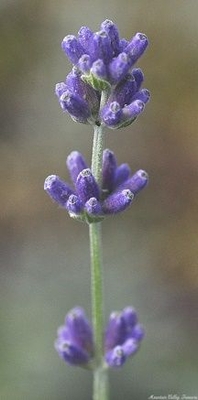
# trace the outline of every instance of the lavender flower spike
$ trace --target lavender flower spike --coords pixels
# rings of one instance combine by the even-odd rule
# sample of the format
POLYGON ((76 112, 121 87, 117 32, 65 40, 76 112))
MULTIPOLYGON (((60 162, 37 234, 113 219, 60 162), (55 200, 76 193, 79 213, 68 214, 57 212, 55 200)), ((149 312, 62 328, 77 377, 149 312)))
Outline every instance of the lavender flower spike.
MULTIPOLYGON (((120 312, 112 312, 109 318, 104 337, 104 359, 106 366, 115 368, 123 365, 127 359, 137 351, 144 336, 144 329, 138 322, 137 312, 131 307, 126 307, 120 312)), ((87 318, 84 310, 80 307, 76 307, 69 311, 65 318, 65 322, 63 326, 60 326, 57 332, 57 338, 55 342, 55 348, 61 358, 69 364, 88 368, 92 368, 94 364, 94 345, 92 328, 87 318)))
POLYGON ((73 151, 67 158, 66 162, 74 188, 72 188, 65 182, 55 175, 50 175, 45 181, 44 188, 50 197, 62 207, 66 209, 73 218, 90 223, 100 221, 109 215, 113 215, 123 211, 131 205, 135 197, 146 185, 148 181, 148 174, 141 169, 131 176, 131 173, 128 164, 117 165, 117 161, 113 152, 106 148, 103 153, 102 178, 101 188, 97 183, 83 156, 77 151, 73 151))
POLYGON ((62 42, 62 48, 74 66, 75 69, 67 76, 65 81, 56 85, 56 94, 58 97, 61 108, 69 113, 74 121, 94 125, 103 125, 111 129, 118 129, 126 126, 132 123, 143 110, 150 97, 149 91, 141 88, 144 77, 142 71, 138 68, 132 68, 145 51, 149 43, 146 35, 138 32, 129 42, 125 39, 120 39, 119 31, 115 24, 110 20, 106 20, 102 22, 99 32, 93 32, 86 26, 81 27, 77 37, 73 35, 69 35, 64 38, 62 42), (101 102, 102 90, 106 93, 105 102, 101 107, 101 102))

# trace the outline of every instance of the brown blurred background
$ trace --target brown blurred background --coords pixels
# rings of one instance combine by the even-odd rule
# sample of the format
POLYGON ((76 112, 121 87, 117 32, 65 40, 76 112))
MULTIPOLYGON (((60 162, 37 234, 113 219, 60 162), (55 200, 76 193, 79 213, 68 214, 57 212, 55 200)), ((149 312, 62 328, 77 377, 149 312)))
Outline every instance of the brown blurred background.
POLYGON ((197 373, 198 289, 198 110, 197 94, 198 76, 198 2, 194 0, 140 0, 104 1, 0 0, 0 76, 1 101, 0 164, 1 190, 0 202, 1 214, 1 277, 0 290, 1 304, 0 343, 0 400, 36 400, 91 399, 91 377, 88 372, 66 366, 58 357, 53 347, 57 327, 61 324, 67 311, 75 305, 82 305, 91 315, 88 228, 72 220, 47 197, 43 190, 43 181, 48 174, 55 173, 68 180, 65 164, 66 155, 76 148, 90 160, 92 136, 91 128, 73 122, 68 115, 63 115, 53 92, 55 83, 64 79, 71 67, 60 47, 61 38, 70 33, 76 34, 81 25, 87 25, 96 31, 103 20, 112 19, 118 26, 122 36, 128 39, 138 31, 146 33, 150 40, 150 48, 138 64, 145 73, 145 86, 152 92, 152 99, 145 112, 136 123, 122 130, 106 132, 105 146, 115 151, 119 162, 128 162, 133 170, 144 168, 150 173, 150 184, 127 212, 103 223, 106 314, 106 319, 112 310, 118 310, 129 304, 134 305, 138 311, 147 333, 140 352, 120 370, 111 372, 111 398, 115 400, 147 399, 151 395, 185 394, 189 396, 198 395, 197 373))

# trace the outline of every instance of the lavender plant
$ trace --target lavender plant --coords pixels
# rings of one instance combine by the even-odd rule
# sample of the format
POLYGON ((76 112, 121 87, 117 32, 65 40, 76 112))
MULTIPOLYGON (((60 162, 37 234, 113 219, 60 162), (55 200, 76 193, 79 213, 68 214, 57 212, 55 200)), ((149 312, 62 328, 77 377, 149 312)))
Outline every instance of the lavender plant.
POLYGON ((128 306, 120 312, 115 311, 111 313, 105 330, 103 319, 104 312, 101 243, 101 223, 106 217, 111 216, 123 211, 133 203, 135 196, 148 184, 148 176, 145 171, 139 170, 132 174, 129 165, 125 163, 118 166, 114 152, 104 148, 104 128, 115 129, 123 128, 134 122, 143 111, 150 97, 149 90, 141 88, 144 78, 142 70, 134 66, 148 46, 148 38, 143 33, 138 33, 129 41, 120 38, 118 29, 112 21, 106 20, 101 24, 100 31, 94 33, 86 26, 81 27, 77 37, 69 35, 62 40, 62 48, 73 65, 72 70, 67 76, 64 82, 57 83, 55 90, 62 110, 70 115, 75 122, 92 125, 94 131, 91 168, 88 166, 82 154, 74 150, 67 158, 66 164, 70 174, 72 185, 64 181, 58 175, 51 175, 46 178, 44 188, 50 197, 60 206, 66 210, 72 218, 87 223, 89 227, 90 245, 92 309, 92 325, 88 320, 84 310, 80 307, 76 307, 67 313, 64 324, 58 329, 55 347, 60 357, 70 365, 85 367, 93 372, 93 400, 109 400, 108 379, 108 369, 121 367, 129 357, 136 353, 144 336, 144 328, 139 324, 137 313, 132 307, 128 306))

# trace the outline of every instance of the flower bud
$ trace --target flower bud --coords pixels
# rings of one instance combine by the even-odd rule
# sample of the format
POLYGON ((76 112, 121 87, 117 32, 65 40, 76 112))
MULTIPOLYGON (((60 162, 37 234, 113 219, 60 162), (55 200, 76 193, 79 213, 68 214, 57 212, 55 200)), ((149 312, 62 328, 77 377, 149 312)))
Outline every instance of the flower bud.
POLYGON ((135 339, 135 340, 139 342, 144 338, 145 334, 145 332, 143 326, 139 324, 136 324, 132 330, 131 335, 131 337, 135 339))
POLYGON ((65 92, 66 92, 67 88, 66 84, 64 83, 66 82, 60 82, 56 84, 55 89, 55 94, 56 94, 59 99, 61 95, 65 92))
POLYGON ((55 343, 55 348, 61 358, 69 364, 71 365, 75 365, 79 366, 87 364, 90 358, 88 352, 83 350, 83 349, 78 347, 71 342, 69 341, 56 340, 55 343))
POLYGON ((74 343, 78 346, 88 350, 93 347, 92 330, 90 324, 86 317, 84 310, 80 307, 76 307, 70 311, 66 316, 65 321, 65 325, 66 325, 72 339, 73 343, 74 343))
POLYGON ((88 27, 84 26, 82 27, 81 27, 78 33, 78 40, 80 44, 83 48, 84 49, 84 53, 88 53, 86 52, 89 51, 90 42, 93 35, 93 33, 88 27))
POLYGON ((129 55, 130 61, 130 66, 131 66, 139 59, 146 49, 149 43, 146 35, 141 33, 137 33, 131 40, 126 48, 125 47, 125 52, 129 55))
POLYGON ((91 65, 92 67, 91 57, 89 55, 85 54, 83 54, 80 58, 78 62, 78 67, 81 71, 82 72, 86 74, 88 74, 90 71, 91 65))
POLYGON ((118 312, 112 312, 110 316, 105 334, 105 350, 109 350, 120 344, 122 344, 125 339, 126 335, 126 326, 125 321, 122 315, 122 313, 118 312))
POLYGON ((149 177, 145 170, 138 170, 132 177, 127 180, 117 188, 118 192, 120 190, 126 189, 126 188, 130 189, 133 194, 135 195, 137 194, 147 185, 149 177))
POLYGON ((114 153, 108 149, 106 149, 103 151, 103 155, 102 174, 102 190, 106 192, 104 193, 109 193, 112 191, 114 184, 114 180, 115 172, 117 165, 116 159, 114 153))
POLYGON ((130 68, 129 56, 124 52, 122 53, 120 53, 117 57, 113 59, 109 66, 109 72, 111 81, 115 84, 122 80, 127 74, 130 68))
POLYGON ((108 102, 115 101, 117 101, 120 105, 122 107, 129 104, 132 100, 134 95, 136 94, 137 88, 135 79, 132 75, 128 74, 125 79, 120 82, 115 88, 112 92, 109 99, 108 98, 108 102))
POLYGON ((97 61, 95 60, 99 59, 103 60, 105 64, 109 63, 113 56, 113 51, 111 46, 111 42, 106 32, 101 30, 101 31, 94 33, 91 40, 90 45, 89 53, 92 59, 92 61, 97 61))
POLYGON ((86 123, 88 118, 91 116, 89 106, 86 100, 85 100, 77 94, 74 94, 68 90, 62 94, 60 98, 60 104, 63 110, 65 110, 70 113, 73 117, 77 119, 81 122, 86 123))
POLYGON ((105 125, 113 129, 114 127, 115 129, 117 125, 119 125, 122 119, 123 115, 123 111, 118 102, 114 101, 106 105, 101 111, 101 118, 105 125))
POLYGON ((44 185, 44 189, 54 201, 56 201, 60 206, 65 207, 68 199, 69 197, 73 192, 71 188, 63 181, 57 176, 55 175, 49 175, 45 180, 44 185))
POLYGON ((57 338, 55 342, 55 348, 62 359, 71 365, 86 366, 90 360, 93 356, 94 349, 93 348, 93 336, 92 329, 86 317, 84 310, 80 307, 76 307, 70 311, 67 315, 65 319, 65 325, 60 327, 57 332, 57 338))
POLYGON ((83 208, 83 205, 79 198, 79 197, 74 194, 73 194, 71 195, 70 195, 68 200, 66 204, 67 209, 71 217, 75 217, 73 216, 78 215, 82 212, 83 208))
POLYGON ((101 23, 101 29, 105 31, 110 39, 111 43, 111 45, 113 52, 113 56, 117 56, 117 53, 118 55, 120 49, 119 44, 119 33, 118 29, 114 23, 110 20, 109 21, 108 19, 101 23))
POLYGON ((87 165, 85 160, 81 153, 77 151, 72 151, 68 156, 66 162, 67 167, 70 173, 70 176, 73 183, 75 185, 77 177, 82 170, 87 168, 87 165))
POLYGON ((100 202, 95 197, 91 197, 85 204, 85 209, 88 214, 92 216, 97 216, 102 215, 102 208, 100 202))
POLYGON ((122 346, 117 346, 110 351, 105 354, 105 359, 107 363, 110 367, 114 367, 114 368, 122 366, 126 360, 126 356, 123 350, 122 346))
POLYGON ((90 72, 97 78, 101 80, 106 80, 107 78, 107 74, 106 67, 103 61, 104 60, 98 59, 92 65, 90 72))
POLYGON ((124 163, 125 164, 122 164, 116 168, 114 180, 114 188, 116 188, 129 178, 131 171, 131 170, 128 164, 124 163))
POLYGON ((82 55, 84 52, 83 48, 77 39, 74 35, 67 35, 63 40, 61 45, 63 50, 64 51, 71 62, 71 63, 75 65, 77 64, 79 59, 82 55))
POLYGON ((127 339, 124 343, 123 342, 122 348, 126 358, 127 358, 132 355, 137 351, 139 347, 139 343, 134 339, 132 338, 127 339))
POLYGON ((129 330, 131 331, 137 323, 138 320, 137 313, 134 308, 130 307, 125 307, 123 311, 123 317, 126 324, 128 328, 128 332, 129 330))
POLYGON ((124 210, 131 205, 132 201, 133 201, 134 195, 129 189, 125 189, 120 192, 116 192, 110 195, 104 200, 102 208, 104 213, 107 214, 115 214, 124 210))
POLYGON ((79 196, 81 200, 84 204, 92 197, 94 197, 99 200, 99 189, 98 185, 95 180, 94 176, 92 174, 90 169, 83 169, 78 176, 76 182, 76 189, 79 196))
POLYGON ((133 101, 138 100, 144 103, 145 105, 150 99, 150 92, 146 89, 142 89, 134 95, 133 100, 133 101))
POLYGON ((105 336, 105 360, 108 366, 113 367, 119 367, 123 365, 127 358, 135 353, 138 349, 141 341, 144 335, 144 330, 142 326, 137 322, 137 314, 135 310, 131 307, 127 307, 120 313, 115 312, 111 314, 107 328, 105 336))
POLYGON ((124 107, 123 110, 123 120, 125 120, 127 122, 133 122, 134 118, 135 120, 139 114, 142 113, 145 107, 145 105, 142 101, 138 100, 135 100, 130 104, 124 107))
POLYGON ((78 94, 81 98, 84 98, 86 94, 86 88, 84 82, 82 81, 80 72, 78 71, 76 67, 73 67, 70 73, 67 75, 66 80, 66 84, 67 88, 70 92, 74 94, 78 94))
POLYGON ((144 80, 144 75, 141 69, 139 68, 135 68, 132 70, 132 74, 136 82, 137 91, 139 91, 140 88, 142 83, 144 80))

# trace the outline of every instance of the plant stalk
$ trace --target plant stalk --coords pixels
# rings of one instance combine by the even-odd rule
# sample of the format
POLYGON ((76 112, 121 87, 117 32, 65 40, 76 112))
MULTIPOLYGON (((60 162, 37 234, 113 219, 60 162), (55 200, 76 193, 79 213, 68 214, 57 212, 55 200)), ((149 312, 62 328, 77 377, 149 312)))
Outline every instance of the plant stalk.
MULTIPOLYGON (((89 224, 90 249, 91 269, 91 285, 92 307, 92 319, 95 344, 95 355, 96 367, 94 371, 93 382, 93 400, 108 400, 108 372, 103 366, 103 334, 104 330, 103 317, 104 313, 103 306, 103 295, 102 262, 101 232, 101 223, 98 222, 89 224)), ((92 155, 92 172, 98 184, 101 185, 102 173, 103 140, 103 132, 101 126, 95 126, 94 133, 92 155)))

